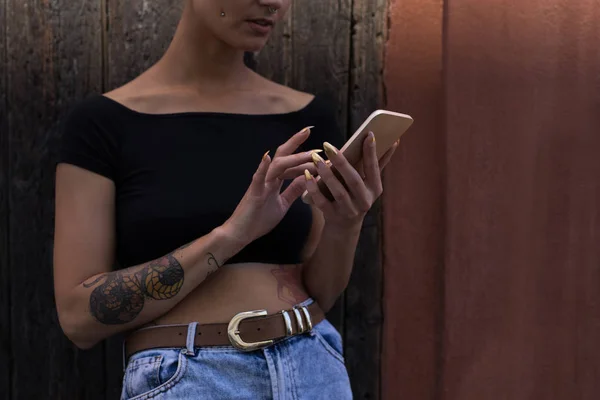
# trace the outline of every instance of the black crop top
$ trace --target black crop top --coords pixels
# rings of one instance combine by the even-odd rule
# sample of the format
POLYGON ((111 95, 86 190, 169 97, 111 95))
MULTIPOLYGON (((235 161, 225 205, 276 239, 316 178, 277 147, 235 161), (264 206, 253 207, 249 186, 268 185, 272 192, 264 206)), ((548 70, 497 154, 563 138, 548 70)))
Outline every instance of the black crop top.
MULTIPOLYGON (((116 261, 120 269, 156 259, 208 233, 225 222, 231 215, 247 189, 264 153, 269 149, 273 155, 278 146, 304 127, 314 125, 313 133, 298 151, 322 148, 322 143, 327 140, 339 148, 344 143, 331 106, 324 99, 317 97, 303 109, 291 113, 254 115, 207 112, 192 112, 156 115, 137 112, 104 96, 97 95, 78 104, 64 121, 59 162, 75 165, 111 179, 116 186, 116 261)), ((229 264, 248 262, 294 264, 302 262, 301 255, 312 224, 311 209, 299 199, 278 226, 268 234, 250 244, 229 260, 229 264)))

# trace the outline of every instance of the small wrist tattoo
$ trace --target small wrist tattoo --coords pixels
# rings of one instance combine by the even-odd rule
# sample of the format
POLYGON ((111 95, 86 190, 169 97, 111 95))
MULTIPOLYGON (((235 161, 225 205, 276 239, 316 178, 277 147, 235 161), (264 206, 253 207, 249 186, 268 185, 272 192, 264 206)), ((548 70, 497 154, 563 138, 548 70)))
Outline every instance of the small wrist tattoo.
POLYGON ((212 267, 216 266, 217 269, 221 268, 222 266, 217 260, 213 253, 208 253, 209 257, 208 262, 209 266, 213 266, 212 267))

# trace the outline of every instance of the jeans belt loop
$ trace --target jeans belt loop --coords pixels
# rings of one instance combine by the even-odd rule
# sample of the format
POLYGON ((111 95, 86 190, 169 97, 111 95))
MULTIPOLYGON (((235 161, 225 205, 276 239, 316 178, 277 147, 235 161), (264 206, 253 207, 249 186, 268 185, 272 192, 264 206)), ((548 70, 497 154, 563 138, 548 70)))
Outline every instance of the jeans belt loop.
POLYGON ((194 356, 195 354, 195 339, 198 322, 193 322, 188 325, 188 329, 186 341, 186 347, 185 354, 189 356, 194 356))

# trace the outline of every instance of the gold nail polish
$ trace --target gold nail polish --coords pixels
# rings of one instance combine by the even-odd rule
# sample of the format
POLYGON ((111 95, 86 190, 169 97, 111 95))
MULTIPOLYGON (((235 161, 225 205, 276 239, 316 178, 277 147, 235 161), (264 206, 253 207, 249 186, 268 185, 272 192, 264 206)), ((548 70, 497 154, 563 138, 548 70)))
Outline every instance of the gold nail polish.
POLYGON ((313 179, 312 175, 307 168, 304 172, 306 180, 309 181, 313 179))
POLYGON ((332 164, 330 160, 326 160, 326 163, 325 161, 326 165, 330 166, 332 164))
POLYGON ((372 134, 372 142, 375 143, 376 141, 376 140, 375 136, 373 132, 369 132, 372 134))
POLYGON ((264 155, 262 159, 265 160, 269 154, 271 152, 269 151, 271 150, 267 151, 264 155))
POLYGON ((301 134, 310 133, 311 129, 315 127, 313 126, 309 126, 307 127, 306 127, 299 132, 299 134, 301 134))
POLYGON ((325 163, 325 160, 320 156, 317 153, 313 152, 312 155, 312 159, 315 165, 318 167, 319 163, 320 162, 325 163))
POLYGON ((329 158, 333 158, 331 157, 337 155, 337 151, 334 146, 327 142, 324 142, 323 145, 325 152, 329 158))
POLYGON ((313 150, 312 150, 308 152, 307 153, 307 154, 312 155, 312 153, 319 153, 323 152, 323 150, 317 149, 313 150))

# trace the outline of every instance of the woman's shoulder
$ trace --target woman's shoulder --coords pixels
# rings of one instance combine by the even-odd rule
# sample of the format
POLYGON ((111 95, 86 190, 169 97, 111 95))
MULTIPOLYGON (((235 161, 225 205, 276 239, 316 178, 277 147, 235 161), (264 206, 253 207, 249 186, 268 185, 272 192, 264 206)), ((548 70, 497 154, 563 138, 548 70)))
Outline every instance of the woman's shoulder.
POLYGON ((284 107, 288 109, 287 111, 294 111, 302 108, 312 101, 314 95, 294 89, 288 86, 273 81, 254 72, 254 79, 251 80, 253 91, 265 95, 273 102, 279 103, 279 107, 284 107))
POLYGON ((315 114, 326 115, 334 113, 335 108, 330 98, 325 95, 306 92, 295 89, 269 80, 261 76, 262 82, 262 87, 260 90, 268 93, 269 101, 273 106, 271 108, 280 113, 291 113, 301 111, 315 114))
POLYGON ((92 93, 82 99, 76 101, 71 104, 67 111, 67 120, 83 122, 86 121, 98 121, 110 116, 114 116, 115 110, 109 99, 108 99, 103 95, 99 93, 92 93))
POLYGON ((332 96, 325 94, 313 94, 299 91, 283 85, 273 84, 277 86, 271 86, 273 92, 276 93, 277 101, 285 102, 288 111, 292 111, 294 120, 298 118, 302 120, 302 124, 314 125, 313 133, 305 144, 310 148, 319 148, 324 141, 331 143, 339 148, 343 145, 345 136, 342 132, 338 123, 338 114, 336 104, 332 96))
POLYGON ((316 96, 313 94, 300 91, 282 85, 276 84, 278 87, 273 90, 273 94, 271 94, 271 101, 279 104, 277 108, 284 112, 293 112, 303 110, 309 108, 316 100, 316 96))

